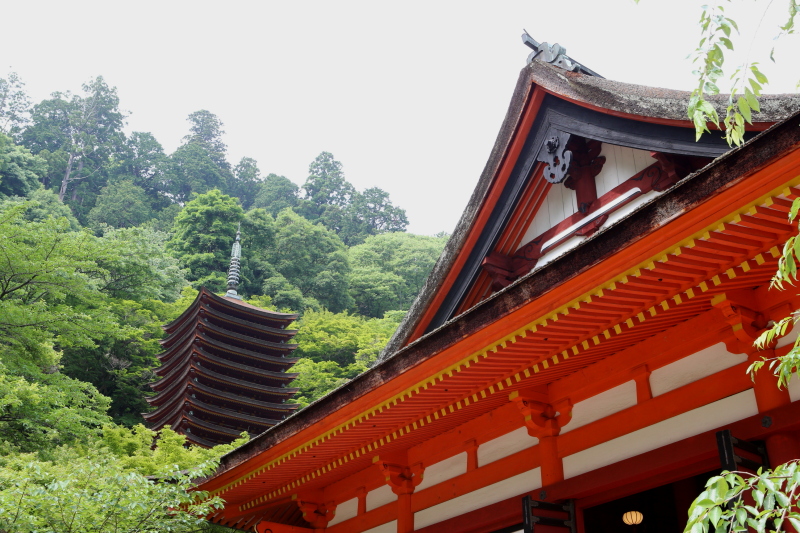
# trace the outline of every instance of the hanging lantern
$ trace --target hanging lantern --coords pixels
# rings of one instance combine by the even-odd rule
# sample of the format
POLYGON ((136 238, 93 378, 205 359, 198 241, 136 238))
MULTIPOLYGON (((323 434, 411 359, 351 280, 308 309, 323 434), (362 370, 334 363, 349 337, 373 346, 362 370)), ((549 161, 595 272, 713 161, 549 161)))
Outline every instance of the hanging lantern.
POLYGON ((643 513, 636 511, 629 511, 624 514, 622 518, 623 522, 628 525, 637 525, 641 523, 643 519, 643 513))

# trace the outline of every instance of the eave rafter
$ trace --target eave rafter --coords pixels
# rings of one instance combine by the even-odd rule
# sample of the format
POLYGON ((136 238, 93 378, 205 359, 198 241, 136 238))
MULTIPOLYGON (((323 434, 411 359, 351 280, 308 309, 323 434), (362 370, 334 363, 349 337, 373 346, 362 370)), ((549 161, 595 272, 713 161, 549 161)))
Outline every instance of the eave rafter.
POLYGON ((793 230, 786 217, 793 199, 800 196, 799 178, 736 210, 553 311, 487 345, 454 364, 413 385, 348 421, 212 490, 229 500, 230 517, 256 513, 298 491, 323 487, 340 478, 367 467, 373 454, 407 448, 507 403, 509 391, 552 382, 682 322, 710 310, 713 296, 725 291, 765 284, 774 272, 781 243, 793 230))

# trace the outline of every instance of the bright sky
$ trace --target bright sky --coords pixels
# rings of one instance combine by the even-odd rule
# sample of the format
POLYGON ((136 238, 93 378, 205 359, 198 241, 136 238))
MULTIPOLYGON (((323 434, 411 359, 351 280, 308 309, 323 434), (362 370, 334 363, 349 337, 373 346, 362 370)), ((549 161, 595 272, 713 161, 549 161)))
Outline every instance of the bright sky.
MULTIPOLYGON (((151 131, 170 154, 188 131, 187 115, 202 108, 213 112, 224 122, 231 163, 244 156, 256 158, 263 173, 275 172, 302 185, 310 162, 322 151, 330 151, 344 166, 346 177, 359 189, 376 186, 388 190, 394 203, 406 209, 412 233, 432 234, 453 229, 486 162, 529 50, 520 42, 523 27, 537 40, 562 44, 570 56, 608 78, 626 82, 681 89, 692 89, 691 65, 685 59, 698 42, 697 20, 704 0, 633 0, 421 1, 166 1, 109 2, 28 0, 4 3, 0 76, 16 70, 36 103, 54 91, 79 91, 82 83, 99 74, 118 89, 122 108, 129 111, 128 131, 151 131)), ((745 34, 752 34, 760 23, 759 38, 769 46, 788 0, 758 1, 736 0, 729 10, 745 34), (766 5, 772 6, 762 22, 762 13, 766 5)), ((776 57, 777 67, 763 64, 772 81, 769 92, 792 92, 800 75, 797 62, 800 46, 796 37, 785 40, 776 57)), ((753 40, 747 36, 740 47, 745 53, 753 40)), ((750 54, 770 61, 756 47, 750 54)))

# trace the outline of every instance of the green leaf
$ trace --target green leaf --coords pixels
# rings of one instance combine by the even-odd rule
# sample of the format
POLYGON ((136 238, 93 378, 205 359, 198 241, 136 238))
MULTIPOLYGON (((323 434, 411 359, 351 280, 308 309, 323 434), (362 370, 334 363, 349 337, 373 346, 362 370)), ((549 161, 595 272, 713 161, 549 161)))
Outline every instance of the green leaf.
POLYGON ((757 69, 753 69, 753 73, 759 83, 764 84, 768 83, 768 80, 766 76, 757 69))
POLYGON ((708 517, 712 525, 717 528, 722 515, 722 511, 719 506, 713 506, 709 512, 708 517))
POLYGON ((745 97, 739 97, 737 101, 737 106, 741 114, 747 122, 752 124, 752 119, 750 105, 745 97))
POLYGON ((758 507, 763 507, 764 499, 765 495, 763 491, 757 489, 753 489, 751 493, 758 507))
POLYGON ((793 202, 790 210, 788 219, 790 222, 794 220, 800 210, 800 196, 793 201, 793 202))

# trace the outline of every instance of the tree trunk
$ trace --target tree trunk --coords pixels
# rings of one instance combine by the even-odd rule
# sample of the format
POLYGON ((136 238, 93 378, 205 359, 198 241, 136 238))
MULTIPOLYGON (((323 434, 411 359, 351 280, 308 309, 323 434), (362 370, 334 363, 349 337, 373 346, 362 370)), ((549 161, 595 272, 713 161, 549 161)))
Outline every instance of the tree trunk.
POLYGON ((74 161, 75 155, 72 151, 70 154, 66 169, 64 175, 62 179, 61 186, 59 192, 59 200, 63 203, 67 190, 68 184, 70 180, 70 176, 72 171, 72 166, 74 161))

